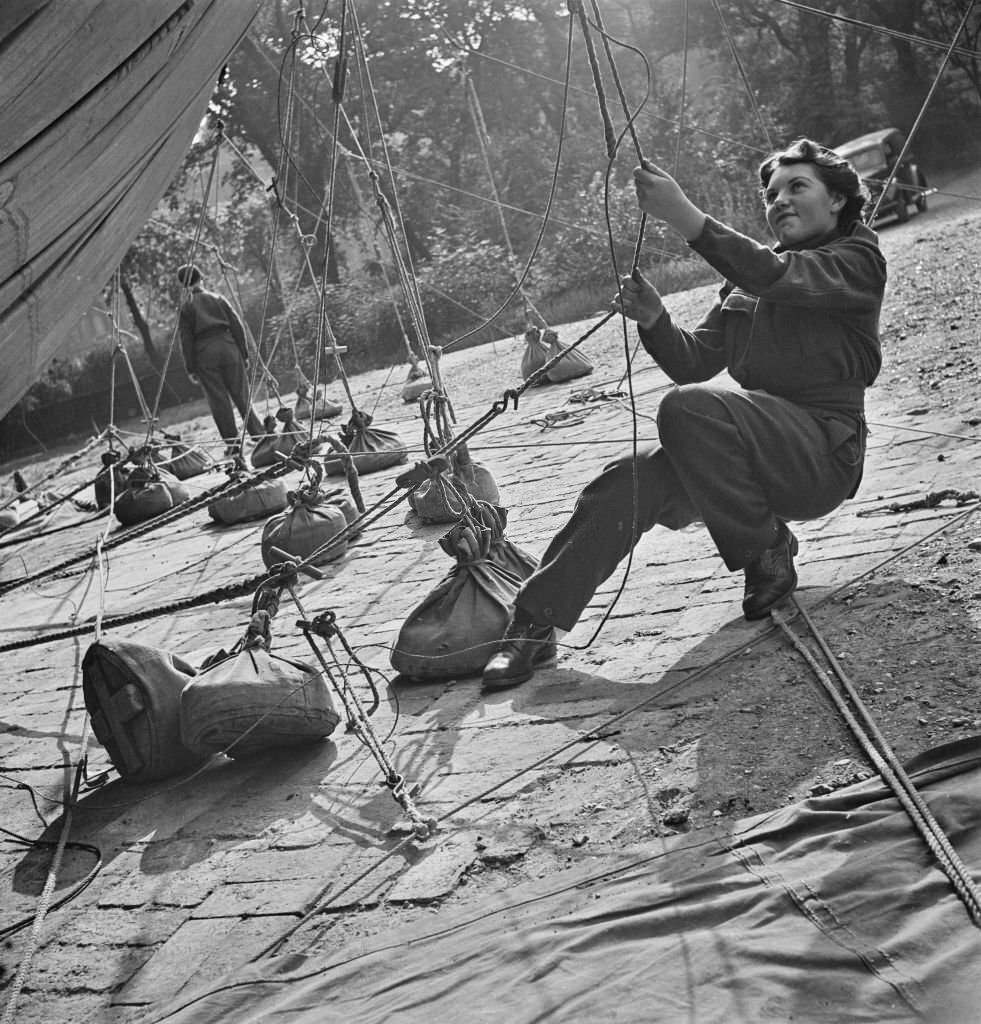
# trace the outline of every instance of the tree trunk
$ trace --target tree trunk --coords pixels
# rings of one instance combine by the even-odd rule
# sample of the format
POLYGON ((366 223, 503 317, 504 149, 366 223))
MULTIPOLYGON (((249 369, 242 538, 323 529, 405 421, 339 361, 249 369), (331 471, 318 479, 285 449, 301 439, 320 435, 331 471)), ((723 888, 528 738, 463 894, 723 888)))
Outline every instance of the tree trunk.
POLYGON ((159 352, 154 343, 149 325, 142 312, 136 299, 131 283, 127 274, 120 271, 120 285, 132 320, 141 339, 145 353, 152 366, 159 371, 163 365, 163 361, 159 352))
POLYGON ((799 36, 802 48, 802 74, 797 83, 798 104, 802 130, 808 135, 827 145, 832 145, 837 126, 835 88, 831 57, 830 20, 802 12, 799 21, 799 36))

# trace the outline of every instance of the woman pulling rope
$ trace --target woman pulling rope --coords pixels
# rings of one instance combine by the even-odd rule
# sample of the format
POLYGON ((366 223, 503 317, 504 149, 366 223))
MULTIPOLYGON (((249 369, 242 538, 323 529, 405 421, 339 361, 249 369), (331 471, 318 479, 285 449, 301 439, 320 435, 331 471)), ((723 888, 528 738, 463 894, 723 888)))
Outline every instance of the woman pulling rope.
POLYGON ((661 446, 613 462, 581 493, 571 519, 552 540, 538 568, 518 592, 513 616, 500 648, 483 672, 484 686, 492 690, 522 683, 555 654, 554 629, 571 629, 596 590, 645 533, 658 523, 674 530, 702 520, 729 569, 745 571, 744 615, 759 620, 795 590, 797 541, 786 522, 823 517, 855 494, 861 479, 865 448, 864 391, 876 378, 882 359, 877 325, 887 274, 875 233, 860 221, 868 194, 853 166, 822 145, 803 139, 765 159, 759 171, 766 221, 778 244, 770 249, 705 215, 666 172, 645 162, 633 172, 640 210, 669 224, 726 280, 715 305, 693 332, 677 327, 653 285, 638 272, 624 279, 613 307, 637 322, 641 343, 678 386, 666 394, 657 413, 661 446), (703 382, 726 369, 741 387, 735 391, 703 382))

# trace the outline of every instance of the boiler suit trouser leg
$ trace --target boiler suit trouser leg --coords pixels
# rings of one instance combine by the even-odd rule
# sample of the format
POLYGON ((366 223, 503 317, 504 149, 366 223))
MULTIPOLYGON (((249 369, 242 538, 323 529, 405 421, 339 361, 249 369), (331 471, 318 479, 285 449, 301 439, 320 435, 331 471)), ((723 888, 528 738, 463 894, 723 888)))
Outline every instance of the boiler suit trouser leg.
POLYGON ((535 572, 516 595, 516 608, 534 622, 571 630, 599 586, 608 579, 642 534, 659 524, 675 531, 700 519, 705 524, 729 570, 744 568, 777 540, 780 520, 820 518, 852 494, 860 478, 865 438, 842 439, 840 426, 830 433, 821 416, 765 392, 737 391, 701 384, 672 389, 664 398, 657 416, 661 445, 614 461, 581 492, 570 519, 552 540, 535 572))
POLYGON ((198 377, 205 392, 211 412, 221 437, 228 443, 237 441, 238 433, 233 407, 237 407, 250 434, 255 440, 264 435, 262 424, 248 402, 248 381, 245 364, 233 339, 217 336, 196 342, 195 358, 198 377))

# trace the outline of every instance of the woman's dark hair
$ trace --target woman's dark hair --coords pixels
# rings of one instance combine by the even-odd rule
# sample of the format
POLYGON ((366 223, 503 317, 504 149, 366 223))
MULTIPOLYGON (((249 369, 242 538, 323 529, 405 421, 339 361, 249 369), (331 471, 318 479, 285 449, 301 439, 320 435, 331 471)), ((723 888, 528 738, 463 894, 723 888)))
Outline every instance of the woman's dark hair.
POLYGON ((812 164, 828 190, 845 198, 845 202, 838 214, 838 225, 841 230, 849 228, 854 222, 862 220, 862 213, 870 198, 869 191, 850 162, 833 151, 809 139, 800 138, 787 147, 768 156, 759 167, 761 194, 765 192, 776 167, 802 163, 812 164))
POLYGON ((177 278, 179 283, 186 287, 193 287, 201 281, 201 273, 198 267, 194 265, 183 265, 177 269, 177 278))

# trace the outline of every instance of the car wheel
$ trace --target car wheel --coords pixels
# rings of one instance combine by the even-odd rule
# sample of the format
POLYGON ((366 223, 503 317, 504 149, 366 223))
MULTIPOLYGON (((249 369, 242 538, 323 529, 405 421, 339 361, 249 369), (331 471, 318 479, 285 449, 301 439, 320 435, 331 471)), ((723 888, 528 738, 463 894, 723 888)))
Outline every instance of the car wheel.
POLYGON ((908 221, 910 216, 907 204, 907 195, 904 189, 900 187, 897 189, 896 202, 896 212, 898 223, 904 223, 908 221))
POLYGON ((917 172, 917 184, 922 191, 918 192, 915 202, 917 210, 921 213, 926 212, 928 206, 927 199, 926 190, 928 186, 925 177, 922 173, 917 172))

